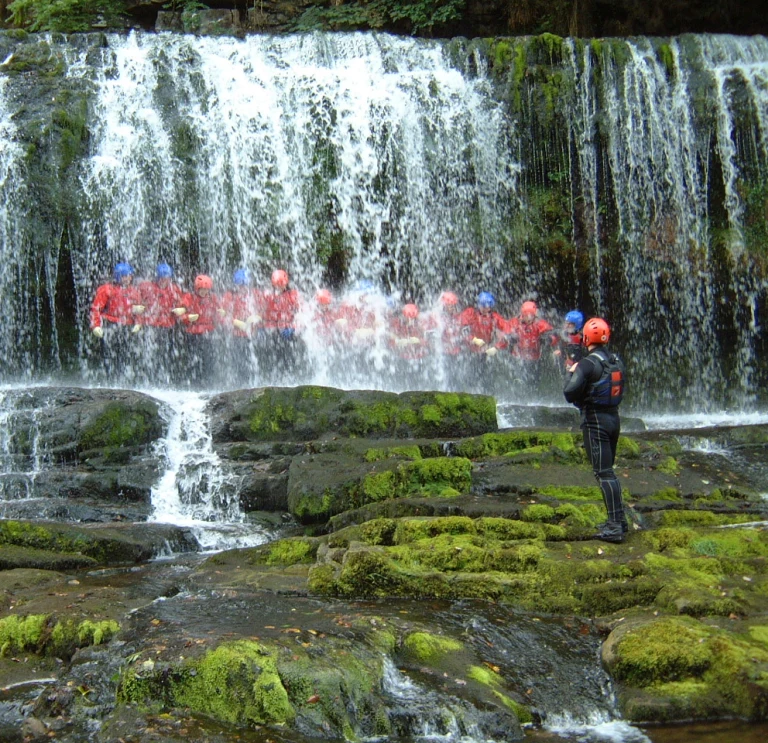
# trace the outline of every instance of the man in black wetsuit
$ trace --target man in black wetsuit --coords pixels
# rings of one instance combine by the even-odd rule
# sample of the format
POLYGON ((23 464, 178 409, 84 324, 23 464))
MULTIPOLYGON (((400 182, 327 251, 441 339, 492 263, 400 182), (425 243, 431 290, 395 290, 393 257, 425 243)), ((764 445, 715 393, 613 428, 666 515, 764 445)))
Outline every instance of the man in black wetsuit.
POLYGON ((619 406, 624 392, 624 366, 618 356, 609 352, 606 346, 610 337, 610 328, 602 318, 592 318, 584 324, 582 335, 583 343, 589 354, 568 369, 564 391, 565 399, 580 408, 582 420, 581 424, 586 452, 601 489, 607 512, 607 521, 599 527, 595 538, 605 541, 618 543, 622 542, 628 529, 621 496, 621 486, 613 468, 620 429, 619 406))

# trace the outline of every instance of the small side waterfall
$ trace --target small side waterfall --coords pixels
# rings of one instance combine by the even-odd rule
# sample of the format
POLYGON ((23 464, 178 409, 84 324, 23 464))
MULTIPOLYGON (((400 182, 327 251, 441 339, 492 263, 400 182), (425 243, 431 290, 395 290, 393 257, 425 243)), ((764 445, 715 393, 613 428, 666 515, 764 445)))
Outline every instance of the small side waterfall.
POLYGON ((213 449, 205 407, 207 400, 203 395, 196 393, 170 393, 155 393, 165 403, 169 422, 168 436, 160 443, 165 467, 162 477, 152 489, 152 504, 151 521, 189 526, 204 550, 254 546, 266 542, 270 537, 263 529, 245 523, 238 501, 238 478, 228 474, 213 449))
POLYGON ((38 423, 38 409, 25 405, 23 397, 14 392, 0 391, 0 515, 4 514, 3 503, 35 497, 35 481, 45 465, 46 457, 40 445, 40 429, 38 423))

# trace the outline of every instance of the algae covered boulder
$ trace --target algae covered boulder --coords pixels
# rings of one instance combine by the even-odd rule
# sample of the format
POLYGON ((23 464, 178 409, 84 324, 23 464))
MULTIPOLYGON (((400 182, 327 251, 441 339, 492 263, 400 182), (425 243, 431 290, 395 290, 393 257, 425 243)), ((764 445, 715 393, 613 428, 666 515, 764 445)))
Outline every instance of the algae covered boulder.
POLYGON ((349 391, 317 386, 301 386, 294 388, 269 388, 231 392, 214 397, 209 405, 214 441, 308 441, 327 436, 378 438, 456 437, 492 432, 497 429, 495 400, 489 396, 460 393, 420 392, 391 393, 376 391, 349 391))
POLYGON ((740 627, 741 632, 727 631, 713 624, 686 617, 652 617, 631 621, 614 629, 604 644, 602 654, 604 664, 619 684, 619 701, 625 715, 629 720, 663 722, 684 719, 706 719, 733 717, 754 720, 768 720, 768 628, 757 623, 740 627))

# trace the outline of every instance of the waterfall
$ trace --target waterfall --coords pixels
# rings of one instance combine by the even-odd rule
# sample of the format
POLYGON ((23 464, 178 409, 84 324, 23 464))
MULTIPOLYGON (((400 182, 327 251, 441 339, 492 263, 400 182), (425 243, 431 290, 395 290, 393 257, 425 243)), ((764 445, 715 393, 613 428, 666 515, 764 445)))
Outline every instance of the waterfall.
POLYGON ((15 391, 0 391, 0 514, 4 513, 3 503, 35 497, 34 483, 46 462, 46 457, 40 446, 40 428, 38 424, 39 411, 15 391))
MULTIPOLYGON (((425 41, 370 34, 322 34, 236 39, 133 33, 124 36, 0 38, 0 235, 0 282, 14 309, 0 333, 4 376, 38 375, 64 367, 79 374, 98 365, 85 322, 92 294, 118 260, 131 260, 140 276, 150 277, 158 260, 169 261, 186 287, 198 270, 212 274, 217 291, 229 288, 233 269, 245 264, 262 285, 275 267, 285 267, 306 299, 325 284, 340 292, 367 278, 396 305, 413 300, 428 309, 442 289, 454 289, 466 306, 482 288, 494 292, 502 315, 515 315, 522 300, 534 298, 554 324, 572 307, 608 317, 628 366, 631 389, 627 402, 641 412, 759 408, 767 374, 756 361, 765 344, 768 141, 768 39, 686 35, 675 39, 563 40, 551 36, 489 41, 425 41), (49 104, 41 80, 10 73, 20 44, 34 45, 49 75, 59 74, 49 104), (56 182, 38 183, 49 160, 55 161, 56 182)), ((379 359, 350 377, 326 362, 327 344, 315 342, 301 380, 390 389, 398 382, 379 359)), ((170 363, 146 348, 143 364, 159 371, 166 382, 170 363)), ((449 386, 440 365, 422 386, 449 386)), ((529 402, 531 391, 511 388, 508 402, 529 402)), ((247 383, 272 382, 261 369, 247 383)), ((212 387, 236 385, 227 377, 212 387)))
POLYGON ((254 546, 268 541, 269 536, 262 528, 246 524, 239 503, 239 478, 228 473, 213 448, 205 407, 207 400, 201 394, 155 391, 155 395, 166 404, 165 413, 168 419, 169 429, 166 438, 159 443, 165 466, 162 476, 152 489, 152 506, 151 521, 189 526, 204 550, 216 550, 254 546))

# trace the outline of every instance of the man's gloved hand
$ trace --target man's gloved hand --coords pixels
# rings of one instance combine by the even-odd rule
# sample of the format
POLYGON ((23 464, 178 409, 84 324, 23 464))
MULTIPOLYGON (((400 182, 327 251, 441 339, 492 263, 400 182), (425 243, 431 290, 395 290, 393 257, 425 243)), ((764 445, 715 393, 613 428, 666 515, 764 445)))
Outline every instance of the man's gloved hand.
POLYGON ((473 337, 471 343, 477 347, 481 347, 485 345, 485 341, 482 339, 477 337, 473 337))
POLYGON ((188 321, 192 323, 196 322, 199 318, 199 314, 195 313, 187 315, 187 317, 188 321))
POLYGON ((233 322, 233 326, 239 330, 242 331, 247 331, 248 327, 248 323, 238 319, 234 319, 233 322))
POLYGON ((250 315, 246 320, 246 323, 250 325, 254 325, 260 323, 262 319, 258 314, 252 314, 254 315, 250 315))
POLYGON ((186 309, 183 307, 178 307, 173 309, 172 308, 172 312, 176 317, 180 317, 182 316, 186 313, 186 309))
POLYGON ((138 323, 135 323, 131 330, 132 334, 136 334, 140 332, 142 328, 142 325, 138 323))
POLYGON ((410 339, 406 338, 398 338, 396 339, 395 340, 395 345, 400 348, 410 345, 410 339))
POLYGON ((220 318, 224 318, 226 315, 226 311, 222 308, 217 308, 217 313, 220 318))
POLYGON ((144 313, 146 308, 144 305, 136 304, 131 306, 131 312, 136 315, 140 315, 144 313))
POLYGON ((102 327, 96 327, 92 329, 92 333, 96 338, 101 339, 104 337, 104 331, 102 327))
POLYGON ((485 351, 486 356, 491 357, 495 356, 498 352, 498 349, 494 346, 492 346, 485 351))
POLYGON ((346 328, 348 324, 348 320, 345 318, 338 318, 333 322, 340 328, 346 328))
POLYGON ((360 328, 355 331, 354 336, 358 339, 365 339, 369 338, 374 335, 374 330, 370 328, 360 328))
POLYGON ((411 336, 408 340, 410 345, 420 345, 421 343, 422 342, 420 338, 413 336, 411 336))

